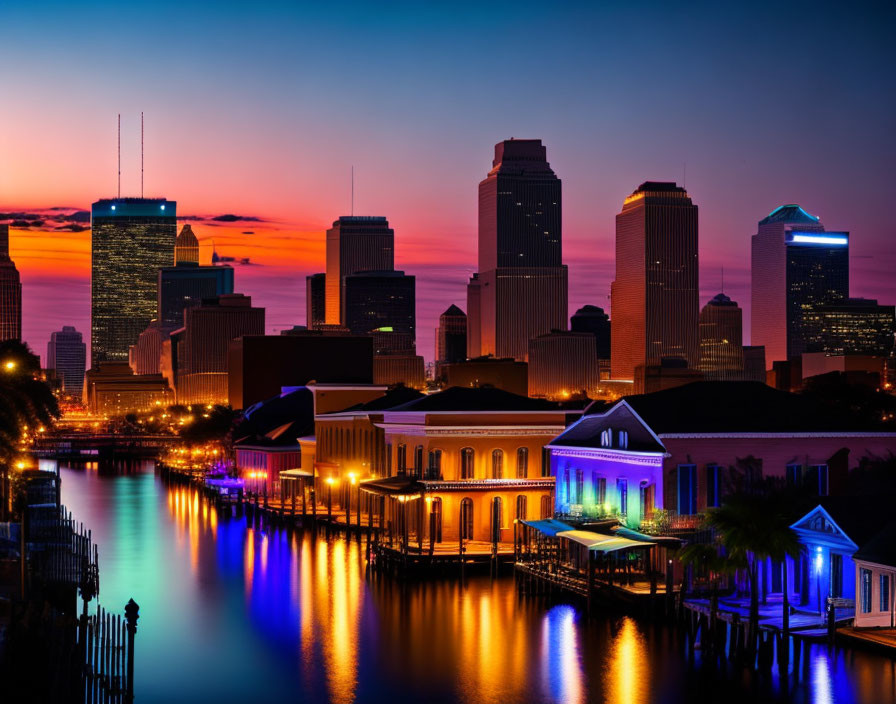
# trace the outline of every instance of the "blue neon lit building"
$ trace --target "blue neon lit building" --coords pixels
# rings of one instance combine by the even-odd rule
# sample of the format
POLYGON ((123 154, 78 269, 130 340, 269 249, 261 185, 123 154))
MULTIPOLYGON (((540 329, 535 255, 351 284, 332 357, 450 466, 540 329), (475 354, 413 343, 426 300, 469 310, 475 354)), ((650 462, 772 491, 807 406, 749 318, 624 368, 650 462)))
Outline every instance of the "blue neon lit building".
POLYGON ((826 232, 821 220, 798 205, 791 204, 780 206, 759 222, 757 232, 752 239, 752 344, 766 346, 766 365, 800 356, 807 348, 806 316, 815 306, 835 303, 849 297, 849 232, 826 232))

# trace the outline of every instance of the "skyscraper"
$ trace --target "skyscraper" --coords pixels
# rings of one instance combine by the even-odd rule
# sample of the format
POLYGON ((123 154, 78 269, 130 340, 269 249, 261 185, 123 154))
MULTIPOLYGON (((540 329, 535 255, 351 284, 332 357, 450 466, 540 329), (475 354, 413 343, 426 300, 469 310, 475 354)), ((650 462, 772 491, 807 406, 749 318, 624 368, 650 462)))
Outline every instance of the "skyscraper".
POLYGON ((877 299, 847 298, 833 303, 817 305, 805 312, 804 321, 806 352, 823 352, 829 355, 859 355, 888 356, 893 352, 896 329, 896 308, 891 305, 878 305, 877 299))
POLYGON ((174 266, 165 266, 159 270, 157 292, 158 298, 156 320, 163 326, 181 327, 184 323, 183 313, 186 308, 200 305, 203 299, 232 294, 234 290, 234 272, 231 266, 223 265, 199 266, 199 243, 189 224, 185 224, 176 240, 174 252, 174 266))
POLYGON ((182 265, 199 265, 199 243, 189 224, 184 224, 182 229, 175 242, 175 253, 174 262, 175 266, 182 265))
POLYGON ((613 329, 611 345, 611 375, 613 379, 634 380, 637 365, 659 365, 663 359, 676 358, 685 360, 689 368, 695 368, 698 361, 698 210, 685 190, 674 183, 647 181, 625 199, 622 210, 616 217, 616 276, 611 288, 611 306, 613 329))
POLYGON ((814 306, 833 303, 849 296, 849 232, 826 232, 819 218, 810 214, 797 204, 781 205, 758 223, 758 231, 752 238, 752 285, 751 340, 753 344, 766 346, 766 364, 798 357, 806 348, 806 333, 804 329, 804 314, 814 306))
POLYGON ((744 372, 744 357, 742 341, 742 309, 724 293, 719 293, 704 306, 699 315, 699 369, 707 380, 731 381, 742 380, 744 372))
POLYGON ((56 370, 57 376, 61 381, 63 391, 68 395, 79 399, 82 397, 86 362, 86 345, 83 341, 82 334, 72 326, 63 326, 62 330, 51 333, 47 351, 47 368, 56 370))
POLYGON ((592 305, 585 305, 577 311, 570 319, 570 330, 576 332, 588 332, 594 335, 597 358, 601 360, 610 360, 611 348, 611 325, 609 317, 602 308, 592 305))
POLYGON ((343 278, 344 325, 353 335, 374 335, 374 355, 403 351, 410 352, 415 351, 415 277, 406 275, 403 271, 366 271, 347 276, 343 278))
POLYGON ((9 226, 3 223, 0 227, 0 341, 21 339, 21 285, 19 273, 9 255, 9 226))
POLYGON ((437 364, 463 362, 467 357, 467 316, 460 308, 453 304, 442 313, 439 319, 439 325, 436 331, 436 355, 435 360, 437 364))
POLYGON ((120 198, 100 200, 92 204, 91 349, 91 363, 93 367, 100 361, 128 361, 129 348, 156 315, 158 271, 173 261, 176 236, 176 202, 163 199, 120 198))
POLYGON ((226 403, 228 398, 228 351, 230 342, 244 335, 264 335, 265 309, 251 306, 251 297, 240 294, 230 294, 204 300, 201 305, 189 308, 184 313, 184 326, 171 354, 176 355, 175 387, 177 402, 185 404, 202 403, 226 403))
POLYGON ((326 276, 323 272, 306 276, 306 326, 308 330, 316 329, 320 326, 326 323, 326 276))
POLYGON ((540 397, 555 400, 563 400, 584 392, 585 396, 596 394, 599 386, 599 367, 593 335, 589 332, 554 331, 530 340, 529 345, 528 378, 528 395, 535 397, 540 397))
MULTIPOLYGON (((496 143, 492 170, 479 185, 479 247, 478 276, 471 280, 468 295, 468 313, 471 329, 478 320, 479 349, 471 345, 470 356, 489 355, 527 360, 529 340, 554 329, 567 329, 567 268, 562 264, 561 227, 561 181, 547 163, 546 149, 538 139, 512 140, 496 143), (471 310, 478 296, 478 311, 471 310)), ((478 331, 470 329, 469 340, 475 341, 478 331)))
POLYGON ((326 233, 326 260, 327 268, 325 280, 326 300, 325 311, 327 325, 345 325, 343 294, 345 277, 364 271, 390 271, 394 269, 394 233, 385 217, 375 216, 341 216, 326 233))

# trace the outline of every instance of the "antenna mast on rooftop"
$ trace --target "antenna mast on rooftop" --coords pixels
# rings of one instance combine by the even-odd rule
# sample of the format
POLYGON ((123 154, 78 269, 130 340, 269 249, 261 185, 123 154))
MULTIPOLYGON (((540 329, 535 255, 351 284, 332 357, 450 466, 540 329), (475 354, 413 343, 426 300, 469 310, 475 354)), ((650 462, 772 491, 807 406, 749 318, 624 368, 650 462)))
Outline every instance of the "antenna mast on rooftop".
POLYGON ((141 110, 141 198, 145 197, 144 196, 144 114, 141 110))
POLYGON ((351 171, 351 211, 350 213, 353 217, 354 190, 354 168, 352 164, 351 171))
POLYGON ((118 198, 120 198, 120 188, 121 166, 121 161, 120 138, 120 112, 118 115, 118 179, 118 198))

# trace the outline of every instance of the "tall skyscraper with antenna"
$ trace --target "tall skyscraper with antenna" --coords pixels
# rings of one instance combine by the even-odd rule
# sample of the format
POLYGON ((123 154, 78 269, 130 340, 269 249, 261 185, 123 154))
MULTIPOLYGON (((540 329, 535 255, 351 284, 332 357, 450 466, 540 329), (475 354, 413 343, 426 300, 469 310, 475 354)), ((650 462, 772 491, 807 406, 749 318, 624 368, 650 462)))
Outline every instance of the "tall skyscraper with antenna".
POLYGON ((19 273, 9 255, 9 226, 3 223, 0 227, 0 341, 21 339, 22 291, 19 273))
POLYGON ((562 264, 561 181, 550 167, 546 157, 546 149, 538 139, 510 139, 496 144, 493 167, 479 186, 479 267, 468 287, 468 311, 470 356, 492 355, 525 361, 528 357, 528 341, 554 329, 567 329, 567 268, 562 264))
POLYGON ((91 225, 91 364, 93 368, 101 361, 128 361, 128 350, 157 313, 157 284, 159 270, 173 262, 176 237, 176 202, 161 198, 116 198, 100 200, 92 204, 91 225))

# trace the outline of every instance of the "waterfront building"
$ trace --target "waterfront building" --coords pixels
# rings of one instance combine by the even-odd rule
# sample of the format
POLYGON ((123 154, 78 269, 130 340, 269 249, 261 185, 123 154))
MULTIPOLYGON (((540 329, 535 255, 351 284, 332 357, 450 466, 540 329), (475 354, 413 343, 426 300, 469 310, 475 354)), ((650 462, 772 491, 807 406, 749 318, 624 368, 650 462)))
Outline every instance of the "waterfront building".
POLYGON ((742 340, 742 311, 738 304, 723 293, 719 293, 704 306, 699 315, 699 362, 698 367, 706 380, 739 380, 743 378, 744 368, 744 360, 742 340))
POLYGON ((160 374, 136 376, 126 362, 100 362, 97 366, 85 372, 84 391, 84 402, 91 414, 113 417, 127 414, 151 410, 158 407, 166 407, 174 403, 174 395, 165 378, 160 374))
MULTIPOLYGON (((628 450, 658 451, 662 458, 662 483, 654 482, 653 505, 693 519, 696 526, 696 514, 719 505, 726 494, 751 487, 753 480, 772 477, 784 482, 808 484, 821 496, 844 492, 849 471, 865 457, 885 457, 896 451, 896 433, 868 430, 851 416, 840 417, 816 406, 802 396, 781 391, 756 382, 703 381, 649 394, 627 396, 607 409, 602 405, 589 406, 581 422, 556 439, 548 448, 561 447, 625 450, 625 444, 651 435, 656 445, 629 444, 628 450)), ((585 484, 581 493, 564 494, 565 483, 559 482, 557 511, 566 513, 579 504, 575 499, 586 497, 597 496, 594 481, 605 476, 610 487, 631 468, 624 458, 618 460, 619 468, 605 464, 616 460, 604 456, 595 476, 589 467, 582 467, 585 484)), ((552 473, 574 466, 578 457, 559 455, 552 463, 552 473)), ((611 503, 611 509, 632 511, 641 505, 632 493, 628 506, 611 503)), ((650 511, 638 514, 641 521, 650 511)))
POLYGON ((63 326, 62 330, 53 332, 48 343, 47 354, 47 369, 55 370, 63 391, 67 396, 82 399, 86 361, 86 345, 83 340, 82 334, 72 326, 63 326))
POLYGON ((468 289, 469 340, 471 345, 467 356, 493 355, 527 361, 529 340, 554 329, 566 329, 568 272, 562 261, 561 181, 548 164, 545 148, 539 139, 509 139, 496 144, 492 170, 479 185, 479 240, 478 275, 471 279, 468 289))
POLYGON ((328 325, 346 325, 344 295, 345 277, 364 271, 392 271, 394 267, 394 233, 384 216, 341 216, 326 233, 325 318, 328 325))
POLYGON ((889 305, 879 305, 875 299, 847 298, 836 302, 814 306, 804 312, 805 352, 821 352, 831 355, 870 355, 888 357, 893 351, 896 332, 896 307, 889 305))
MULTIPOLYGON (((881 513, 860 502, 854 497, 828 497, 791 525, 804 549, 799 559, 787 558, 788 592, 790 603, 800 610, 825 613, 828 598, 843 599, 856 602, 857 626, 864 615, 867 621, 889 626, 891 622, 892 607, 890 584, 886 584, 884 604, 880 603, 881 591, 872 587, 881 585, 879 569, 875 586, 871 581, 872 571, 853 560, 862 547, 867 558, 878 552, 879 545, 873 541, 890 521, 881 519, 881 513)), ((782 563, 765 560, 759 564, 763 573, 761 579, 769 595, 776 596, 783 593, 782 563)), ((880 501, 872 500, 872 505, 878 509, 880 501)))
POLYGON ((568 399, 573 396, 593 397, 598 393, 599 381, 599 368, 594 336, 591 332, 551 331, 551 333, 539 336, 529 341, 528 384, 528 394, 533 397, 560 400, 568 399))
POLYGON ((229 403, 236 409, 243 409, 255 403, 278 395, 283 386, 302 386, 314 380, 320 383, 373 384, 373 338, 343 334, 329 334, 323 331, 303 331, 287 335, 246 335, 230 342, 227 367, 229 403))
POLYGON ((611 309, 613 324, 611 347, 611 379, 634 379, 636 366, 659 364, 661 359, 677 357, 686 361, 688 367, 695 369, 699 361, 698 342, 698 210, 685 189, 673 183, 647 181, 625 199, 621 212, 616 217, 616 275, 611 287, 611 309))
POLYGON ((853 556, 856 572, 855 579, 857 587, 854 627, 859 629, 864 628, 896 628, 896 522, 890 521, 861 546, 853 556))
POLYGON ((827 232, 818 217, 810 214, 797 204, 781 205, 758 223, 758 231, 752 238, 752 282, 751 343, 765 346, 767 364, 797 357, 806 350, 807 334, 804 321, 805 313, 815 306, 834 303, 849 297, 849 232, 827 232))
POLYGON ((422 397, 421 392, 404 386, 396 386, 389 390, 380 385, 377 397, 336 410, 315 414, 316 458, 317 474, 347 483, 350 474, 354 473, 358 480, 387 476, 385 433, 382 427, 383 411, 422 397))
POLYGON ((432 536, 434 543, 456 543, 460 540, 507 543, 513 540, 515 519, 546 518, 553 514, 553 478, 545 475, 542 464, 542 447, 563 430, 571 414, 553 402, 523 397, 493 388, 472 389, 455 387, 384 410, 380 425, 384 433, 387 479, 362 483, 364 492, 386 495, 386 516, 397 518, 401 511, 409 532, 421 546, 432 536))
POLYGON ((602 308, 592 305, 586 305, 576 311, 570 319, 570 330, 577 332, 588 332, 593 335, 596 347, 597 359, 609 363, 611 356, 611 323, 609 317, 602 308))
POLYGON ((263 335, 265 326, 265 309, 251 306, 251 297, 240 294, 231 294, 203 300, 201 305, 184 310, 184 326, 176 348, 175 390, 178 404, 224 404, 228 402, 228 352, 231 341, 246 335, 263 335))
POLYGON ((453 304, 440 315, 439 324, 436 330, 435 338, 436 342, 435 359, 437 370, 436 375, 438 376, 438 366, 447 363, 461 362, 467 360, 467 315, 457 306, 453 304))
POLYGON ((0 342, 7 340, 21 340, 22 290, 19 273, 9 254, 9 226, 5 224, 0 224, 0 342))
POLYGON ((455 363, 446 364, 442 366, 442 383, 445 389, 453 386, 469 388, 492 387, 522 396, 528 396, 528 364, 508 358, 478 357, 455 363))
POLYGON ((326 323, 326 273, 317 273, 306 276, 306 328, 310 330, 316 329, 326 323))
POLYGON ((100 200, 92 204, 91 225, 91 367, 102 361, 128 361, 130 348, 157 313, 157 271, 173 262, 176 237, 176 202, 164 199, 118 198, 100 200))

